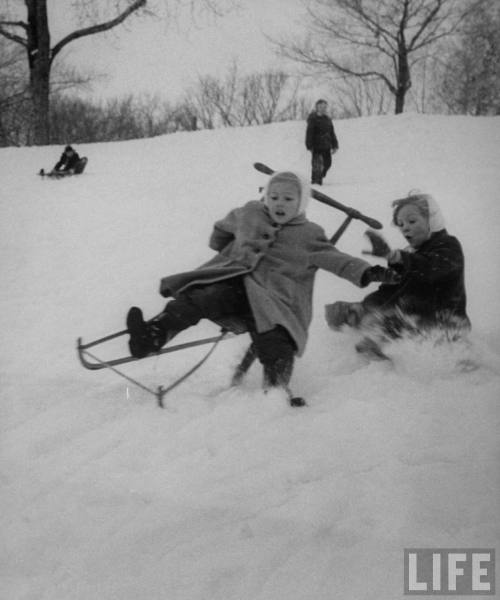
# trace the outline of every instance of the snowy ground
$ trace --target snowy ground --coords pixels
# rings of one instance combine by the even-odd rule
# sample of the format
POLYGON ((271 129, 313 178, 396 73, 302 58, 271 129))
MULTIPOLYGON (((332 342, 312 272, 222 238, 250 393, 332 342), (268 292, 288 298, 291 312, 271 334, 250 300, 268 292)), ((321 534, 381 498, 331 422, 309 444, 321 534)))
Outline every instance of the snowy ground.
MULTIPOLYGON (((292 386, 310 402, 307 409, 290 409, 278 394, 262 395, 258 364, 241 390, 227 390, 230 374, 249 341, 244 335, 222 343, 201 371, 166 397, 166 411, 155 407, 155 398, 109 372, 86 372, 77 361, 75 346, 79 335, 86 341, 123 328, 127 307, 138 303, 150 317, 161 309, 164 301, 157 293, 160 276, 194 267, 212 256, 206 245, 213 221, 256 195, 266 178, 251 167, 254 161, 308 172, 303 122, 178 134, 154 139, 76 147, 90 161, 84 176, 57 181, 41 180, 35 173, 56 163, 61 147, 0 149, 2 294, 0 299, 1 429, 0 598, 7 600, 323 600, 398 599, 403 597, 403 548, 414 547, 498 547, 500 500, 499 458, 500 330, 498 257, 500 253, 500 119, 404 115, 337 122, 341 147, 323 191, 383 222, 386 236, 394 247, 402 246, 402 237, 390 224, 390 201, 416 187, 433 193, 440 203, 450 231, 462 241, 465 253, 469 313, 474 327, 470 346, 434 346, 431 339, 419 344, 403 341, 389 349, 395 364, 366 364, 354 354, 351 335, 327 330, 322 306, 339 299, 356 300, 366 293, 326 273, 318 274, 308 350, 296 367, 292 386), (465 373, 456 366, 465 358, 479 366, 465 373)), ((207 351, 202 347, 122 367, 127 374, 153 387, 171 382, 207 351)), ((313 201, 308 215, 332 234, 342 221, 342 214, 313 201)), ((355 222, 339 242, 340 249, 359 255, 365 244, 363 223, 355 222)), ((178 337, 179 341, 218 333, 216 326, 206 322, 178 337)), ((126 352, 124 341, 110 347, 110 356, 126 352)))

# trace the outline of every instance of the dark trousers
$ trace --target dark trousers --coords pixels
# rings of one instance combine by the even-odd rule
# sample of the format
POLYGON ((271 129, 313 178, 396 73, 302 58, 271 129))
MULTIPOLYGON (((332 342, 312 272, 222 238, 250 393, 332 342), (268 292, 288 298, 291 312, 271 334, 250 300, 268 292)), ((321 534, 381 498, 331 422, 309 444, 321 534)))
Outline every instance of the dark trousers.
POLYGON ((330 150, 324 151, 316 151, 312 150, 311 169, 311 182, 321 184, 323 179, 326 175, 332 164, 332 156, 330 150))
POLYGON ((244 323, 250 334, 256 355, 263 366, 266 383, 271 386, 282 385, 286 386, 291 376, 294 358, 297 348, 293 339, 285 328, 279 325, 270 330, 258 334, 242 278, 236 277, 211 284, 194 286, 181 293, 173 300, 167 304, 162 314, 155 319, 164 328, 168 334, 174 334, 196 324, 203 318, 215 321, 229 317, 236 318, 244 323))

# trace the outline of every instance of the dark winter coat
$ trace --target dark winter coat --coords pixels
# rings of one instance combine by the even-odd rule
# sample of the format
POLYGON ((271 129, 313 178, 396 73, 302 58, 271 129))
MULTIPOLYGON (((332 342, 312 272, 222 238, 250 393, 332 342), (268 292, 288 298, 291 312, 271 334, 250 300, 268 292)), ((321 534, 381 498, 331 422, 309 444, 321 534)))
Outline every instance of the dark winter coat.
POLYGON ((316 272, 319 268, 327 270, 360 286, 363 273, 371 265, 365 261, 340 252, 329 243, 323 230, 320 226, 307 220, 304 214, 300 214, 284 225, 274 223, 265 204, 259 201, 251 201, 242 207, 233 210, 223 219, 216 222, 208 245, 219 253, 209 261, 195 270, 166 277, 161 280, 160 293, 165 297, 174 296, 193 285, 212 283, 243 274, 246 291, 258 332, 265 332, 279 325, 286 328, 296 343, 299 355, 303 353, 307 339, 307 332, 312 316, 313 285, 316 272))
POLYGON ((466 311, 466 294, 464 282, 464 257, 460 242, 444 229, 436 232, 414 252, 401 251, 402 262, 391 266, 403 276, 399 285, 381 285, 378 290, 366 297, 362 303, 366 310, 399 307, 406 313, 418 316, 430 323, 457 317, 468 322, 466 311))
POLYGON ((54 168, 57 172, 59 170, 68 171, 76 168, 77 163, 80 161, 80 157, 77 152, 73 151, 73 155, 69 156, 65 153, 63 153, 54 168))
POLYGON ((314 152, 323 152, 338 149, 339 145, 334 129, 333 123, 330 117, 327 114, 321 115, 314 111, 309 116, 307 120, 306 136, 305 143, 307 149, 314 152))

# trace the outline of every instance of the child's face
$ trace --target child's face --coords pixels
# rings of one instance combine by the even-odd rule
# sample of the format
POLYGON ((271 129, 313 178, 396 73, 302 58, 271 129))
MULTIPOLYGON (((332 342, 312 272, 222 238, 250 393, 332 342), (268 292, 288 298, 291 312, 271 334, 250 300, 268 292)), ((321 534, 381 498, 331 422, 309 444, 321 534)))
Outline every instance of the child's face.
POLYGON ((321 115, 325 114, 327 110, 327 103, 323 102, 317 104, 316 109, 317 113, 321 115))
POLYGON ((268 200, 267 205, 273 220, 279 224, 283 224, 289 221, 298 214, 300 203, 300 194, 297 185, 292 182, 281 181, 271 182, 268 192, 268 200))
POLYGON ((419 248, 430 236, 430 230, 428 220, 415 206, 409 205, 405 205, 397 212, 396 224, 404 237, 413 248, 419 248))

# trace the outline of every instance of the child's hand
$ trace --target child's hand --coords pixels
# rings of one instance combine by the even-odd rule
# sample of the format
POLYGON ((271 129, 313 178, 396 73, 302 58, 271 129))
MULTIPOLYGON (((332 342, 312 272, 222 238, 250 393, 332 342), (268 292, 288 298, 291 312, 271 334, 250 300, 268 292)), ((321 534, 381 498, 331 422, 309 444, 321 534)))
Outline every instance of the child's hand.
POLYGON ((362 253, 378 257, 387 258, 391 253, 391 249, 385 240, 382 235, 378 234, 375 230, 369 229, 364 233, 369 240, 372 246, 371 250, 362 250, 362 253))
POLYGON ((399 284, 402 278, 396 271, 390 268, 385 268, 379 265, 376 265, 365 270, 362 276, 361 283, 363 287, 373 282, 376 282, 393 285, 399 284))
POLYGON ((325 305, 325 318, 330 328, 337 330, 341 329, 345 325, 352 327, 357 327, 362 319, 364 311, 361 303, 338 301, 332 304, 325 305))

